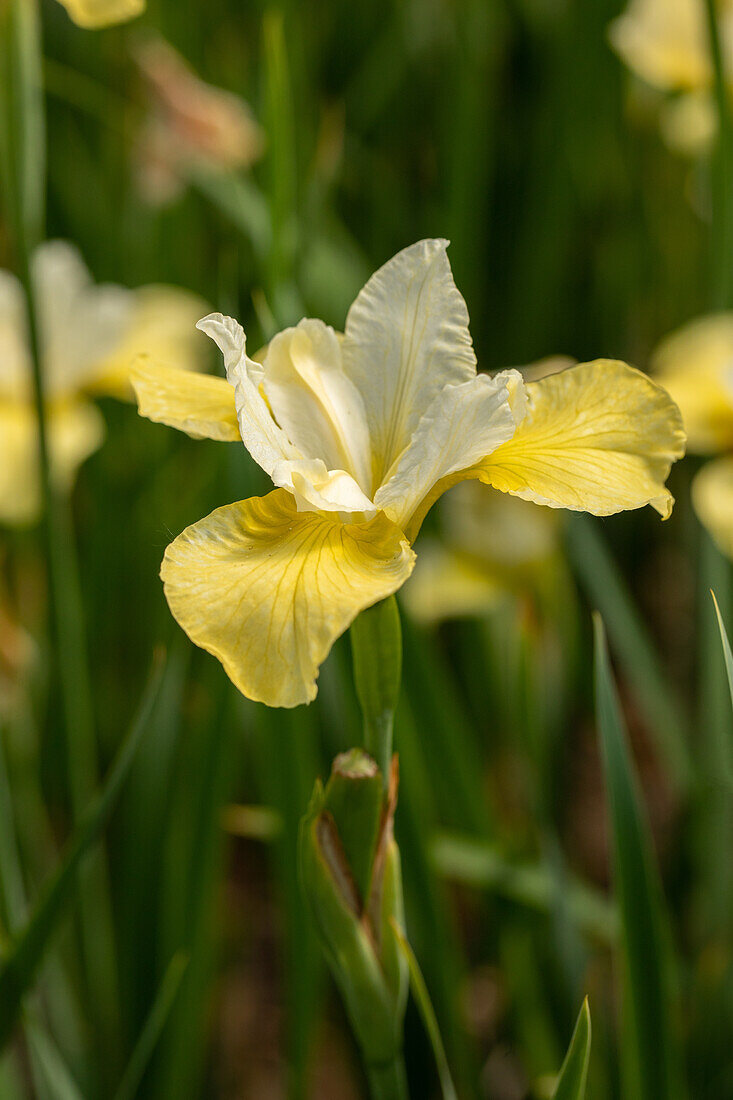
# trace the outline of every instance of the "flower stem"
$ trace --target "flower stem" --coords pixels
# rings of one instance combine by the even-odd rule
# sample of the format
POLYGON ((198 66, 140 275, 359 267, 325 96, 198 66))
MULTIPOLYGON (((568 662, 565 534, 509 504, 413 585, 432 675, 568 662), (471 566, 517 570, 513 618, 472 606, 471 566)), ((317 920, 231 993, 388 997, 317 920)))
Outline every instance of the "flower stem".
POLYGON ((367 1074, 372 1100, 408 1100, 409 1096, 407 1081, 403 1057, 400 1053, 393 1061, 379 1066, 367 1066, 367 1074))
POLYGON ((712 182, 713 202, 713 222, 712 231, 714 283, 713 294, 715 308, 724 309, 733 305, 733 131, 730 101, 715 0, 705 0, 714 78, 714 89, 718 119, 718 137, 713 162, 714 177, 712 182))
POLYGON ((382 774, 384 785, 388 786, 392 752, 394 715, 400 691, 402 659, 402 641, 399 611, 395 597, 391 596, 362 612, 352 625, 350 633, 351 638, 355 684, 364 719, 364 748, 376 761, 382 774))

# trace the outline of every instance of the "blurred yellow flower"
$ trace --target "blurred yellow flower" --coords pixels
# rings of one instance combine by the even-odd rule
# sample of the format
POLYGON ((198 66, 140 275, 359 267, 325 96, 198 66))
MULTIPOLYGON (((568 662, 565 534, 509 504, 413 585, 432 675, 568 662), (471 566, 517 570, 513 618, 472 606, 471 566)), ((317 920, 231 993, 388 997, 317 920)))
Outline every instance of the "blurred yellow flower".
POLYGON ((684 435, 678 411, 662 388, 623 363, 601 359, 527 384, 516 370, 477 375, 466 306, 454 283, 443 240, 424 240, 402 251, 373 275, 350 308, 342 338, 319 320, 306 319, 273 338, 261 365, 247 356, 244 331, 236 321, 215 313, 198 323, 223 352, 228 381, 142 366, 132 372, 141 414, 199 437, 241 441, 278 488, 267 496, 226 505, 186 529, 166 550, 161 573, 171 612, 194 642, 217 657, 236 686, 247 696, 274 706, 293 706, 314 699, 319 667, 336 639, 365 608, 395 592, 408 579, 416 559, 412 546, 428 508, 448 487, 471 477, 536 503, 605 515, 651 503, 666 518, 674 503, 664 484, 672 462, 684 452, 684 435))
POLYGON ((84 28, 91 29, 96 29, 128 21, 140 15, 145 9, 145 0, 60 0, 73 22, 84 28))
POLYGON ((725 457, 717 458, 705 464, 693 480, 692 497, 696 512, 723 552, 733 559, 733 422, 733 313, 717 313, 692 321, 664 340, 653 355, 651 369, 658 381, 668 389, 681 411, 691 451, 702 454, 729 452, 725 457))
MULTIPOLYGON (((101 414, 85 393, 105 393, 130 398, 129 365, 140 354, 149 354, 165 362, 174 361, 188 369, 201 367, 204 355, 193 325, 201 310, 201 298, 180 289, 151 286, 132 291, 118 286, 94 284, 77 250, 63 241, 44 242, 33 254, 32 275, 38 305, 41 346, 47 406, 51 474, 58 488, 70 488, 79 465, 100 445, 105 431, 101 414)), ((18 524, 36 519, 40 505, 37 446, 37 424, 32 394, 30 353, 24 295, 17 278, 9 272, 0 270, 0 523, 18 524)))
MULTIPOLYGON (((707 146, 715 133, 716 119, 712 95, 713 70, 704 0, 630 0, 625 12, 612 23, 609 29, 611 43, 627 66, 649 85, 664 93, 677 93, 664 109, 661 120, 663 133, 669 144, 689 153, 698 153, 707 146)), ((717 0, 722 49, 733 94, 733 0, 717 0)))
POLYGON ((205 83, 198 77, 179 53, 160 37, 150 37, 137 44, 135 58, 146 83, 150 107, 146 120, 139 134, 135 156, 141 192, 148 201, 155 204, 164 203, 177 197, 182 191, 191 168, 199 164, 229 172, 249 167, 264 151, 264 134, 246 102, 233 94, 205 83))

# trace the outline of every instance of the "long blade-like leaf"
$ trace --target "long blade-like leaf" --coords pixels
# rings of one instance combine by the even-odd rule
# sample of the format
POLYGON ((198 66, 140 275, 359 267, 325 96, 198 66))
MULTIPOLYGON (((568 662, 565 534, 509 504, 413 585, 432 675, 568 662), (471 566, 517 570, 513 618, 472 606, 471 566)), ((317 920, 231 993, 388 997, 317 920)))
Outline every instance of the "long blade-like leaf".
POLYGON ((733 706, 733 654, 726 629, 715 593, 711 592, 720 631, 727 678, 732 704, 733 706))
POLYGON ((621 1053, 625 1081, 624 1096, 629 1100, 646 1100, 653 1096, 670 1100, 681 1095, 681 1073, 676 1061, 670 1014, 673 997, 670 940, 659 875, 650 834, 627 741, 626 732, 610 668, 602 617, 594 614, 596 711, 605 773, 613 854, 614 882, 620 913, 625 1015, 621 1053))
POLYGON ((552 1096, 552 1100, 584 1100, 591 1046, 591 1019, 587 997, 580 1011, 571 1041, 552 1096))
POLYGON ((671 780, 681 793, 690 785, 692 769, 687 743, 683 710, 664 674, 652 641, 598 526, 591 518, 578 514, 566 524, 567 547, 575 572, 592 605, 598 608, 603 616, 612 646, 641 710, 649 724, 671 780))
POLYGON ((451 1075, 438 1023, 426 984, 416 957, 404 933, 393 918, 391 923, 398 944, 407 962, 410 975, 410 985, 434 1053, 444 1100, 457 1100, 457 1094, 451 1075))
POLYGON ((135 1047, 119 1087, 115 1095, 115 1100, 134 1100, 142 1078, 175 1000, 188 963, 188 957, 180 951, 171 960, 166 970, 151 1009, 135 1047))
POLYGON ((135 719, 117 754, 103 785, 87 811, 69 844, 61 864, 47 885, 28 922, 23 929, 10 943, 0 963, 0 1050, 7 1043, 17 1019, 22 999, 29 988, 52 935, 65 912, 74 889, 76 873, 83 858, 99 837, 111 813, 131 766, 154 705, 162 676, 163 660, 157 660, 135 719))

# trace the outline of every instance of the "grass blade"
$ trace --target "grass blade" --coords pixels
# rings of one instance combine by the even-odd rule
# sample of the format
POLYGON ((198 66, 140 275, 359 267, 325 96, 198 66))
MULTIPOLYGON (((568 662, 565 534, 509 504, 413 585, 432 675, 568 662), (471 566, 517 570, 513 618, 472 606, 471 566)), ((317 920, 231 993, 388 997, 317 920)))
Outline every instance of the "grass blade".
POLYGON ((580 1011, 571 1041, 551 1100, 584 1100, 591 1046, 591 1020, 587 997, 580 1011))
MULTIPOLYGON (((731 703, 733 706, 733 654, 718 602, 714 592, 711 592, 720 632, 728 684, 731 697, 731 703)), ((726 777, 730 780, 730 776, 726 777)))
POLYGON ((655 649, 632 598, 596 522, 588 516, 573 516, 566 526, 567 547, 575 572, 591 603, 600 610, 620 666, 633 689, 640 708, 649 723, 671 779, 680 794, 686 790, 692 778, 692 770, 681 706, 665 677, 655 649))
POLYGON ((78 1086, 55 1044, 42 1028, 30 1020, 25 1020, 24 1028, 33 1062, 41 1072, 48 1095, 55 1100, 84 1100, 83 1094, 78 1086))
POLYGON ((116 756, 102 787, 88 809, 68 846, 62 862, 44 891, 27 924, 10 945, 0 963, 0 1050, 7 1044, 18 1016, 23 996, 29 989, 52 935, 65 912, 74 891, 77 871, 85 855, 99 838, 112 811, 131 766, 154 705, 162 677, 163 661, 157 660, 144 694, 138 713, 116 756))
POLYGON ((596 709, 607 791, 613 854, 614 882, 621 918, 621 951, 623 971, 624 1023, 621 1050, 625 1098, 636 1100, 658 1097, 668 1099, 681 1096, 681 1073, 676 1061, 670 1013, 673 996, 670 943, 659 874, 635 773, 628 746, 626 732, 611 673, 602 618, 594 614, 596 709))
POLYGON ((457 1100, 457 1093, 451 1075, 438 1023, 426 984, 417 959, 406 937, 393 917, 391 923, 399 946, 408 964, 411 988, 432 1047, 437 1067, 444 1100, 457 1100))
POLYGON ((115 1094, 115 1100, 135 1100, 141 1080, 176 999, 188 962, 188 957, 180 951, 172 958, 164 975, 157 994, 119 1086, 115 1094))

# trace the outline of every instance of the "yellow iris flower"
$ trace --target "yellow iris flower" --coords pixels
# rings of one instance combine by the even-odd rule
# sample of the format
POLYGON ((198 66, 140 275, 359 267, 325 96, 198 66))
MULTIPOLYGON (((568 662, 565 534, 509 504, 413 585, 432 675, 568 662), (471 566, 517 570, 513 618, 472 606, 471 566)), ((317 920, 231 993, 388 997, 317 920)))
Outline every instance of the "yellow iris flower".
POLYGON ((664 484, 672 462, 684 452, 684 435, 679 412, 662 387, 621 362, 605 360, 580 365, 540 381, 525 383, 517 370, 477 375, 466 306, 454 283, 443 240, 424 240, 402 251, 372 276, 349 310, 343 337, 318 320, 306 319, 274 337, 261 364, 247 357, 244 331, 236 321, 215 313, 198 323, 223 352, 228 381, 142 365, 132 373, 141 414, 199 437, 242 442, 278 488, 266 496, 226 505, 186 529, 166 550, 161 573, 171 612, 193 641, 216 656, 242 694, 273 706, 294 706, 314 699, 319 667, 335 641, 362 610, 393 593, 407 581, 416 560, 412 546, 428 508, 448 487, 471 477, 536 503, 605 515, 649 504, 668 517, 673 501, 664 484))
POLYGON ((79 26, 88 29, 97 29, 116 24, 126 22, 140 15, 145 9, 145 0, 60 0, 73 22, 79 26))
MULTIPOLYGON (((33 254, 32 275, 37 302, 46 397, 51 475, 59 489, 69 489, 80 464, 101 444, 104 433, 104 418, 85 394, 96 393, 130 398, 129 366, 141 352, 191 368, 201 367, 203 359, 199 336, 193 326, 203 303, 197 296, 176 288, 149 286, 135 291, 112 285, 95 285, 76 249, 63 241, 44 242, 33 254)), ((31 381, 31 365, 24 296, 19 281, 9 272, 0 270, 0 523, 19 524, 34 521, 40 509, 37 426, 31 381)))
POLYGON ((668 390, 680 407, 692 452, 705 455, 723 451, 728 453, 705 464, 695 477, 692 487, 693 504, 700 519, 724 553, 733 559, 733 313, 719 313, 700 318, 688 324, 664 340, 654 354, 651 365, 654 375, 668 390))
MULTIPOLYGON (((666 93, 677 93, 665 106, 661 119, 662 131, 668 143, 684 152, 695 154, 703 151, 713 138, 717 124, 712 92, 713 72, 706 13, 703 0, 630 0, 625 12, 612 23, 609 29, 610 41, 626 65, 650 86, 666 93)), ((724 60, 728 71, 733 73, 733 0, 717 0, 718 16, 724 60)))

